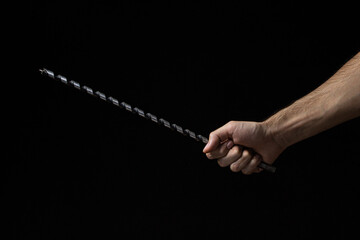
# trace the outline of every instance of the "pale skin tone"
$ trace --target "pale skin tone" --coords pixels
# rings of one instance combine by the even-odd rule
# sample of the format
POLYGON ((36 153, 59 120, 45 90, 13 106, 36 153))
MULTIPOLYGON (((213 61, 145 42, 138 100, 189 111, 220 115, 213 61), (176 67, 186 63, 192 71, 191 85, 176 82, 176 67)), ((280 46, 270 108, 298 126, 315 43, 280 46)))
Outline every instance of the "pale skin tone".
POLYGON ((217 159, 219 165, 223 167, 229 166, 233 172, 241 172, 245 174, 250 174, 262 171, 257 167, 261 160, 271 165, 286 148, 300 141, 310 137, 344 122, 360 116, 360 51, 342 67, 330 78, 320 86, 310 93, 296 101, 289 106, 281 110, 263 122, 231 121, 210 134, 209 141, 203 151, 209 159, 217 159))

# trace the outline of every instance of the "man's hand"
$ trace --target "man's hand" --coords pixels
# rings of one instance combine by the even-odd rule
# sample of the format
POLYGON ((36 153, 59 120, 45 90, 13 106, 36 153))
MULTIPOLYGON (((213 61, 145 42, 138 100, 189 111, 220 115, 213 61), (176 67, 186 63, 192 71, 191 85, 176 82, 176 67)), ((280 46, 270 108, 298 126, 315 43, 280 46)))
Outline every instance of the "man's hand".
POLYGON ((360 51, 328 80, 316 89, 287 107, 281 110, 263 122, 238 122, 232 121, 211 133, 209 140, 203 151, 209 159, 218 159, 219 165, 224 167, 230 165, 231 170, 235 172, 241 171, 246 174, 250 174, 254 172, 259 172, 258 165, 262 159, 265 163, 272 164, 276 159, 287 147, 346 121, 360 116, 360 51))
POLYGON ((218 163, 222 168, 230 165, 230 169, 234 172, 242 171, 245 174, 250 174, 254 172, 259 172, 262 170, 257 167, 260 162, 263 161, 271 165, 285 148, 276 143, 269 128, 265 123, 236 121, 231 121, 210 134, 209 141, 203 151, 209 159, 218 159, 218 163))

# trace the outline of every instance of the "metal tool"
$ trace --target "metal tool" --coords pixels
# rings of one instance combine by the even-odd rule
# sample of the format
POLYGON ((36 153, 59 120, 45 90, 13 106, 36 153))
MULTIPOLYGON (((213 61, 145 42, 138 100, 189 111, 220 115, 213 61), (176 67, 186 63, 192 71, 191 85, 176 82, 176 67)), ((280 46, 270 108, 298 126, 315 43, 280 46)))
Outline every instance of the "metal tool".
MULTIPOLYGON (((81 85, 77 82, 73 80, 69 80, 64 76, 60 75, 56 75, 51 71, 44 68, 39 70, 41 74, 53 79, 57 80, 66 85, 76 89, 87 93, 87 94, 102 100, 106 102, 110 103, 115 106, 126 110, 143 118, 151 121, 181 134, 184 136, 187 136, 197 141, 207 144, 209 139, 188 129, 184 129, 180 126, 176 124, 170 122, 162 118, 159 118, 155 115, 150 113, 146 113, 141 109, 136 107, 132 107, 129 103, 121 102, 112 96, 108 96, 103 93, 99 91, 96 91, 89 87, 85 85, 81 85)), ((264 162, 262 162, 257 166, 269 172, 274 173, 277 168, 264 162)))

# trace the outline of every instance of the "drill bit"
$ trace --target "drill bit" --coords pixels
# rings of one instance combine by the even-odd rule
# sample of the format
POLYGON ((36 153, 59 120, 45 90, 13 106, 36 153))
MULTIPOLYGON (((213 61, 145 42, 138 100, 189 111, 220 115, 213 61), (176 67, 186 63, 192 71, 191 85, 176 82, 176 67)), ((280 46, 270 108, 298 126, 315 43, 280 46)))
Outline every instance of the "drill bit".
MULTIPOLYGON (((111 96, 107 96, 103 93, 99 91, 96 91, 89 87, 90 86, 83 85, 73 80, 69 81, 66 77, 59 74, 55 76, 54 72, 51 71, 45 68, 39 70, 41 74, 50 78, 57 80, 66 85, 76 89, 84 92, 92 96, 109 103, 115 106, 126 110, 141 117, 149 120, 160 125, 179 133, 183 135, 191 138, 199 142, 206 144, 208 143, 208 139, 200 134, 196 134, 196 133, 188 129, 184 129, 180 126, 176 124, 170 122, 162 118, 159 118, 155 115, 150 113, 146 113, 141 109, 137 107, 133 107, 129 104, 125 102, 120 102, 115 98, 111 96)), ((262 161, 258 166, 260 168, 266 171, 274 173, 277 168, 262 161)))

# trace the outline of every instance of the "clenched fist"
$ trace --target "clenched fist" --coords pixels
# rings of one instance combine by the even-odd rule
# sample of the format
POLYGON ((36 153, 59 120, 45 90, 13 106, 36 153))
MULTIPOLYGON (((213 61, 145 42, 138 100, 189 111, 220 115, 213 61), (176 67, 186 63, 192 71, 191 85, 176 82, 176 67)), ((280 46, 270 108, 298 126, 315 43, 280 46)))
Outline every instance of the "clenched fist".
POLYGON ((215 131, 211 132, 208 143, 205 147, 203 151, 209 159, 217 159, 219 165, 223 167, 230 166, 230 168, 233 172, 237 172, 241 171, 245 174, 249 174, 262 171, 257 166, 262 161, 271 165, 285 148, 276 143, 269 128, 265 123, 255 122, 231 121, 226 124, 215 131))

